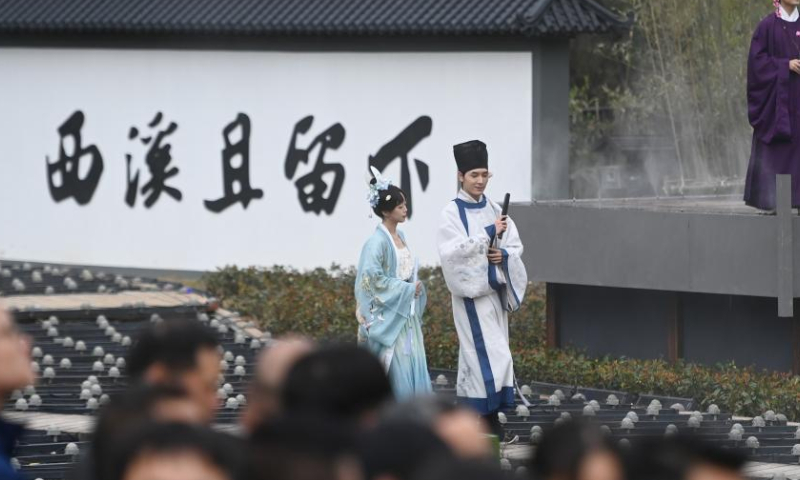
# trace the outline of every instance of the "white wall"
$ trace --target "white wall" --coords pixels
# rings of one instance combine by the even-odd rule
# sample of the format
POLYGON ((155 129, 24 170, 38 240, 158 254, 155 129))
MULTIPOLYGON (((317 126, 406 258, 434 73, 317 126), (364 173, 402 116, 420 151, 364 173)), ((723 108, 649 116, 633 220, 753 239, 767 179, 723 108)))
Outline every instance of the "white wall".
MULTIPOLYGON (((365 175, 368 157, 421 115, 432 117, 432 134, 417 145, 410 156, 428 163, 431 181, 424 193, 412 164, 413 218, 402 227, 422 264, 436 264, 435 233, 441 207, 455 195, 456 170, 451 145, 478 137, 489 145, 490 168, 495 174, 487 193, 499 201, 507 190, 518 201, 531 200, 531 54, 523 52, 439 53, 310 53, 44 49, 0 49, 0 257, 41 261, 182 269, 207 269, 228 264, 289 265, 300 268, 356 263, 361 245, 378 221, 368 216, 365 175), (298 143, 303 146, 337 121, 347 130, 341 148, 327 152, 325 163, 342 163, 347 173, 334 214, 303 212, 293 182, 284 176, 284 162, 295 123, 307 115, 315 115, 311 129, 298 143), (56 203, 48 189, 46 157, 55 163, 59 150, 58 128, 76 109, 84 112, 83 146, 94 144, 103 156, 104 170, 91 202, 81 207, 72 198, 56 203), (145 147, 127 137, 132 125, 148 135, 147 124, 159 110, 165 114, 161 127, 174 120, 179 129, 164 142, 171 145, 172 163, 181 173, 166 182, 182 191, 180 203, 165 194, 150 210, 143 205, 145 196, 139 193, 134 209, 125 204, 127 154, 132 154, 141 176, 139 188, 151 178, 144 162, 145 147), (238 203, 219 214, 208 211, 202 201, 222 197, 222 130, 240 111, 251 117, 250 183, 264 191, 264 199, 254 200, 246 211, 238 203)), ((400 184, 399 159, 384 172, 400 184)), ((301 165, 294 179, 310 171, 316 157, 312 152, 310 165, 301 165)))

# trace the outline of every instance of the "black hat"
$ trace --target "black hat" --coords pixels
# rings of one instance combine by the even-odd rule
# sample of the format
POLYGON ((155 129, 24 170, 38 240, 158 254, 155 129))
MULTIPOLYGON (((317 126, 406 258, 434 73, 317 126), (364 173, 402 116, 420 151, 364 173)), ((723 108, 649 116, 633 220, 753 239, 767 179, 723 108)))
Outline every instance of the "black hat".
POLYGON ((453 147, 454 154, 459 172, 464 173, 474 169, 483 168, 488 168, 488 153, 485 144, 477 139, 470 141, 455 145, 453 147))

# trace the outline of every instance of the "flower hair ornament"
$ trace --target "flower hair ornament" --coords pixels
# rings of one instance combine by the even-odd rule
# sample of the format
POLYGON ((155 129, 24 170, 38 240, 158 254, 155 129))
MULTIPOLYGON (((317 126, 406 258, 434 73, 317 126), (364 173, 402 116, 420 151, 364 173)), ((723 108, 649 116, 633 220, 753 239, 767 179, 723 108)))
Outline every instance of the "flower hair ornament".
MULTIPOLYGON (((382 190, 386 190, 392 183, 389 179, 385 178, 381 174, 374 166, 370 166, 370 169, 375 179, 375 183, 370 183, 369 190, 367 198, 371 207, 374 209, 378 204, 380 200, 379 193, 382 190)), ((391 199, 391 194, 388 194, 384 200, 387 201, 391 199)))

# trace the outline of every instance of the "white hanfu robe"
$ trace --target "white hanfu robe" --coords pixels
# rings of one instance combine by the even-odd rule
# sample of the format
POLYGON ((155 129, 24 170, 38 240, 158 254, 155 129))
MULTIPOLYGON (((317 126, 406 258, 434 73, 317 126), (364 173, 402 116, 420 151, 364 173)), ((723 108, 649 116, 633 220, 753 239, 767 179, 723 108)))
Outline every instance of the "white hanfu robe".
POLYGON ((470 405, 484 415, 514 406, 514 374, 508 334, 508 313, 518 310, 524 297, 527 284, 527 275, 521 259, 523 248, 514 220, 508 219, 508 228, 499 244, 504 257, 501 265, 490 264, 487 257, 490 240, 495 234, 495 221, 501 213, 501 207, 484 197, 478 202, 461 189, 456 199, 446 205, 442 213, 437 238, 438 248, 444 276, 452 297, 453 313, 460 344, 457 381, 457 396, 460 403, 470 405))

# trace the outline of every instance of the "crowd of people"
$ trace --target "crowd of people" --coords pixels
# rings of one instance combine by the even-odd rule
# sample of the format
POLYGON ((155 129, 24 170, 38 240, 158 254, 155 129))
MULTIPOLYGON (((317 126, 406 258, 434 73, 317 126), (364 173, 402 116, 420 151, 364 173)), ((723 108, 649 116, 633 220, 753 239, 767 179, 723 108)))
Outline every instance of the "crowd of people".
MULTIPOLYGON (((281 339, 262 351, 236 431, 223 432, 211 426, 219 405, 217 395, 220 359, 216 334, 198 321, 173 320, 148 325, 139 335, 128 355, 128 387, 99 412, 89 451, 82 454, 70 478, 92 480, 454 480, 515 478, 553 480, 606 480, 645 479, 740 480, 744 459, 735 452, 718 449, 689 438, 651 439, 623 449, 594 424, 572 421, 548 431, 523 469, 503 470, 487 421, 474 409, 431 395, 397 401, 382 363, 367 349, 354 345, 324 345, 300 338, 281 339)), ((30 340, 19 330, 10 314, 0 309, 0 393, 5 399, 14 390, 36 381, 31 367, 30 340)), ((0 479, 22 478, 9 464, 20 428, 5 422, 0 425, 0 479)))

